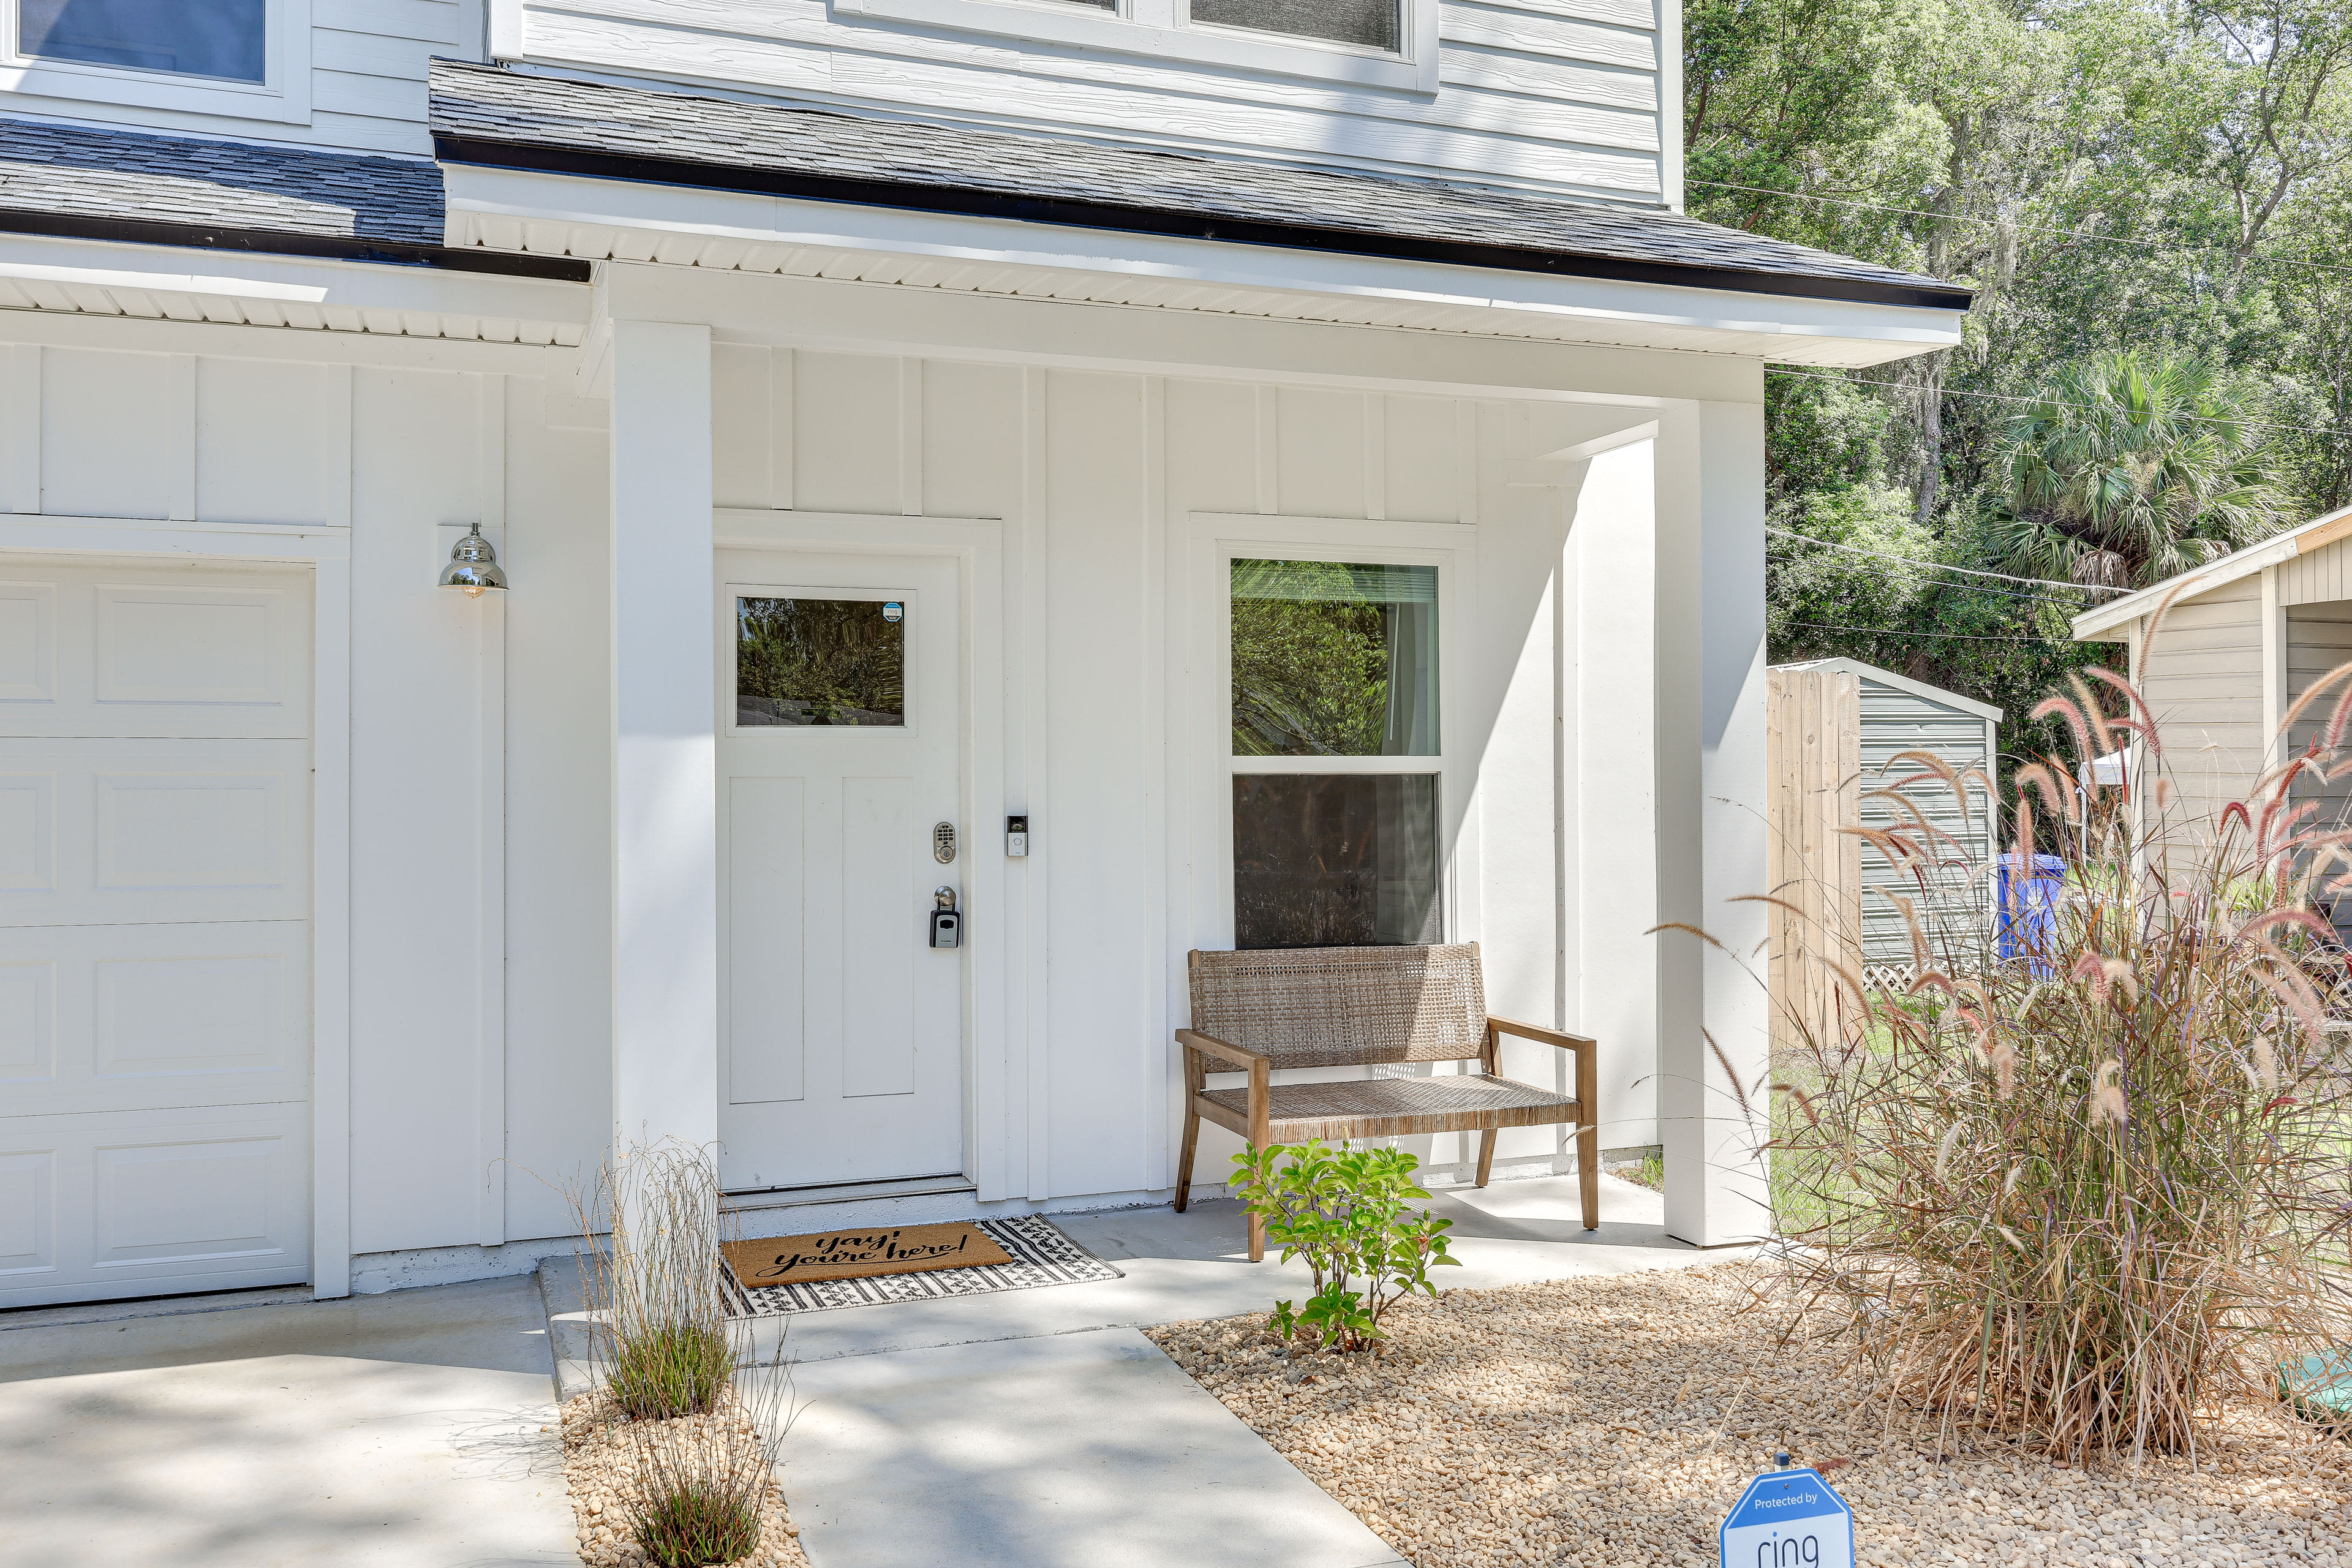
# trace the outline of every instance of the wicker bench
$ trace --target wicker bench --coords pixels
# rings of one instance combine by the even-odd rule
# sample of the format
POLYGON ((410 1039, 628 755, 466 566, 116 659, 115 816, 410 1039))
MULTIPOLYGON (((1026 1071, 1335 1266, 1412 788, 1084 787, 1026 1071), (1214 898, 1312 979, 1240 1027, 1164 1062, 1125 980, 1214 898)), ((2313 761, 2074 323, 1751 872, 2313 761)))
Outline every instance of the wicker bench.
MULTIPOLYGON (((1257 1146, 1475 1130, 1483 1133, 1475 1183, 1486 1185, 1500 1128, 1576 1125, 1583 1228, 1597 1229, 1599 1162, 1594 1040, 1486 1015, 1477 943, 1449 945, 1192 952, 1189 962, 1192 1026, 1175 1032, 1184 1054, 1186 1111, 1174 1208, 1186 1209, 1201 1121, 1225 1126, 1257 1146), (1499 1036, 1509 1034, 1573 1052, 1575 1098, 1499 1077, 1499 1036), (1469 1073, 1275 1084, 1270 1075, 1280 1069, 1474 1060, 1480 1068, 1469 1073), (1247 1088, 1209 1089, 1210 1073, 1247 1072, 1247 1088)), ((1252 1218, 1250 1259, 1264 1258, 1265 1226, 1252 1218)))

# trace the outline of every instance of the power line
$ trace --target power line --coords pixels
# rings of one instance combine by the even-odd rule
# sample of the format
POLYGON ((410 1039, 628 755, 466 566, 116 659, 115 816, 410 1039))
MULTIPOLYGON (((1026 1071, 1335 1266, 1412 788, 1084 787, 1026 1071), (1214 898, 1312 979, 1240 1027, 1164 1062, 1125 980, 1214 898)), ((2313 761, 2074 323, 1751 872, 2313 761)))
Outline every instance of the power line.
MULTIPOLYGON (((2026 584, 2062 588, 2081 592, 2127 593, 2131 590, 2106 585, 2062 584, 2051 579, 2025 577, 1926 561, 1810 536, 1780 525, 1768 524, 1765 531, 1828 548, 1936 570, 2026 584)), ((2065 603, 2053 596, 2019 595, 2015 597, 2048 597, 2050 603, 2065 603)), ((1984 592, 2002 592, 1989 589, 1984 592)))
MULTIPOLYGON (((1812 194, 1707 180, 1686 180, 1685 184, 1836 205, 1998 227, 2000 220, 1977 217, 1812 194)), ((2116 245, 2148 252, 2168 251, 2178 255, 2233 257, 2235 253, 2220 247, 2170 246, 2117 236, 2104 236, 2044 226, 2012 225, 2012 232, 2050 236, 2079 242, 2116 245)), ((2352 267, 2249 254, 2238 259, 2260 265, 2290 267, 2333 273, 2352 273, 2352 267)))
MULTIPOLYGON (((2346 432, 2324 427, 2284 425, 2263 421, 2178 414, 2170 417, 2185 422, 2204 423, 2343 437, 2346 432)), ((1914 394, 1928 391, 1927 387, 1843 375, 1781 368, 1776 365, 1769 368, 1771 374, 1880 387, 1914 394)), ((2033 405, 2054 403, 2053 398, 1965 391, 1950 388, 1936 388, 1939 395, 2033 405)))
POLYGON ((2030 643, 2046 647, 2070 646, 2072 640, 2042 637, 2011 637, 1933 632, 1904 632, 1880 628, 1790 620, 1784 625, 1811 628, 1860 633, 1872 636, 1903 637, 1926 640, 1966 640, 2012 643, 2030 643))

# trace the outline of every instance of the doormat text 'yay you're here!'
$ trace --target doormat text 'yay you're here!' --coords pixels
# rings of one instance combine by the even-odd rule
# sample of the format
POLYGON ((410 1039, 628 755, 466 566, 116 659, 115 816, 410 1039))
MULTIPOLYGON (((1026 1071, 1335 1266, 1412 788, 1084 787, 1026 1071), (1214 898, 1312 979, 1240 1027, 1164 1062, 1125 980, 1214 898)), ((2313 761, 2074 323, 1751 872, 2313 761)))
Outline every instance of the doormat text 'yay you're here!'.
POLYGON ((724 1243, 721 1251, 737 1281, 745 1289, 1011 1263, 1012 1258, 993 1240, 968 1221, 834 1232, 724 1243))

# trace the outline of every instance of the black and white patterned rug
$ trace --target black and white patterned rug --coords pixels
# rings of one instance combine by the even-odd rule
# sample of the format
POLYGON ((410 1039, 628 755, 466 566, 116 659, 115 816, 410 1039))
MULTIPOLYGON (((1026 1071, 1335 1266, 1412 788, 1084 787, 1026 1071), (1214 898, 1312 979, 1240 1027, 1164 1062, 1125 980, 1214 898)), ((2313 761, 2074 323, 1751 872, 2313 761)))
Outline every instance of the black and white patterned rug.
POLYGON ((752 1288, 740 1286, 730 1270, 721 1273, 736 1317, 751 1317, 954 1297, 1123 1278, 1123 1272, 1098 1258, 1041 1215, 972 1222, 1013 1258, 1009 1263, 835 1280, 812 1281, 752 1288))

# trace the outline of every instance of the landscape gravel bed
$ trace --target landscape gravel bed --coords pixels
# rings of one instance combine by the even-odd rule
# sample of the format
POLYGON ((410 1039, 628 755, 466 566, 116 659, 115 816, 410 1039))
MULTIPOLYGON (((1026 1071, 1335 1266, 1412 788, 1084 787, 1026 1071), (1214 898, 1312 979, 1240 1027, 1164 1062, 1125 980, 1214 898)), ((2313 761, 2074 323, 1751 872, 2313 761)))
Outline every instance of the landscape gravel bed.
POLYGON ((2168 1564, 2352 1566, 2352 1443, 2331 1441, 2273 1405, 2247 1404, 2223 1413, 2214 1448, 2194 1468, 2178 1458, 2077 1469, 1990 1438, 1940 1451, 1934 1430, 1890 1429, 1828 1343, 1781 1344, 1764 1271, 1743 1264, 1448 1292, 1392 1312, 1393 1342, 1383 1356, 1285 1355, 1260 1317, 1174 1323, 1146 1331, 1175 1361, 1417 1568, 1501 1568, 1505 1563, 1655 1568, 1716 1563, 1716 1528, 1744 1483, 1781 1449, 1822 1469, 1855 1510, 1858 1561, 1872 1564, 2080 1564, 2102 1568, 2168 1564))
MULTIPOLYGON (((649 1561, 631 1535, 623 1509, 635 1475, 631 1449, 601 1409, 602 1394, 590 1392, 564 1403, 562 1414, 565 1478, 574 1510, 581 1560, 589 1568, 645 1568, 649 1561)), ((751 1554, 723 1568, 810 1568, 779 1486, 771 1479, 762 1516, 760 1545, 751 1554)), ((742 1418, 734 1415, 679 1417, 688 1422, 742 1418)))

